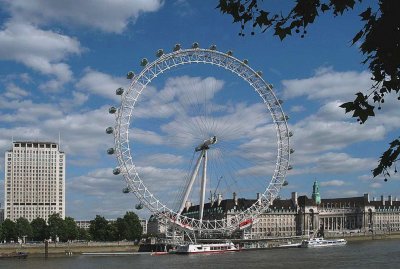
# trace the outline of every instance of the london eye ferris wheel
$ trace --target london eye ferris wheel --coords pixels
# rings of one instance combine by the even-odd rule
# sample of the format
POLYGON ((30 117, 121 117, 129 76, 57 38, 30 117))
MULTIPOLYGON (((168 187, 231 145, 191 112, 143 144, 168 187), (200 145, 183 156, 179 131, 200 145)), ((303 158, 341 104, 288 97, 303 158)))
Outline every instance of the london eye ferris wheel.
POLYGON ((281 102, 273 92, 272 85, 265 82, 260 71, 256 72, 249 65, 248 60, 238 60, 231 51, 225 53, 217 50, 215 45, 205 49, 199 47, 198 43, 193 43, 192 47, 184 50, 179 44, 175 45, 172 52, 166 53, 161 49, 156 52, 157 59, 150 63, 145 57, 141 62, 142 70, 137 75, 130 71, 127 75, 131 85, 126 89, 118 88, 116 94, 121 96, 121 103, 119 107, 111 107, 108 111, 116 116, 115 126, 106 128, 106 132, 114 135, 114 147, 108 149, 108 154, 115 154, 119 165, 112 171, 116 175, 121 174, 126 182, 125 192, 133 192, 142 204, 154 214, 180 229, 198 232, 231 232, 245 228, 255 222, 259 214, 267 210, 273 200, 277 197, 280 190, 287 183, 285 176, 290 167, 290 155, 293 151, 288 143, 292 134, 288 129, 287 118, 282 109, 281 102), (231 212, 228 217, 218 214, 214 205, 230 197, 247 201, 247 206, 231 212))

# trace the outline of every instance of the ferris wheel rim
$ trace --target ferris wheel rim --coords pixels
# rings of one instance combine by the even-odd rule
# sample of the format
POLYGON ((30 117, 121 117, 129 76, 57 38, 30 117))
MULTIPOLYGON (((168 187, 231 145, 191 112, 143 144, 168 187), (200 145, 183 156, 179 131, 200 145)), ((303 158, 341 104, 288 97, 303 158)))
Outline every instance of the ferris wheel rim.
POLYGON ((284 113, 280 102, 273 91, 271 85, 264 81, 260 72, 256 72, 245 62, 233 57, 230 52, 225 53, 212 49, 197 48, 181 49, 162 55, 151 63, 146 63, 143 69, 138 75, 134 76, 127 91, 123 93, 120 107, 117 114, 114 136, 115 150, 119 166, 119 171, 123 176, 128 187, 151 212, 165 218, 183 229, 202 231, 231 231, 241 227, 243 223, 251 222, 268 207, 278 194, 284 182, 286 173, 290 166, 290 151, 289 140, 290 134, 287 123, 287 118, 284 113), (149 83, 161 73, 176 66, 195 63, 201 63, 215 65, 234 73, 247 82, 261 97, 273 120, 277 136, 277 155, 275 169, 271 180, 261 195, 260 200, 244 211, 233 216, 228 220, 200 220, 181 215, 168 207, 154 195, 145 185, 136 169, 130 149, 129 136, 129 128, 136 102, 149 83))

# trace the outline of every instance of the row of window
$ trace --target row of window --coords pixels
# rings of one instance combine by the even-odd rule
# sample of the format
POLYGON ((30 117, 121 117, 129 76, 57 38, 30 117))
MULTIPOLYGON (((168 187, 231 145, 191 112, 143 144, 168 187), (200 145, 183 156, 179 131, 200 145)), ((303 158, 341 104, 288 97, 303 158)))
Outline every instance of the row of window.
POLYGON ((25 147, 32 148, 30 147, 39 148, 57 148, 57 144, 41 143, 14 143, 14 147, 25 147))

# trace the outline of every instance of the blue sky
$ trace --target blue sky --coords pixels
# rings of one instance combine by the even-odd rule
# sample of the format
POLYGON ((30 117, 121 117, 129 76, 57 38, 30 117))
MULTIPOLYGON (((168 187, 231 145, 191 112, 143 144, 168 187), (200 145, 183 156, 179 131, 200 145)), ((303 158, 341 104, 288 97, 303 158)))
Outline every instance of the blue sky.
MULTIPOLYGON (((156 59, 155 52, 160 48, 169 53, 177 42, 188 48, 195 41, 205 48, 215 43, 220 51, 233 50, 235 58, 248 59, 252 69, 263 71, 263 79, 273 84, 276 95, 284 100, 283 109, 290 116, 289 127, 295 133, 291 143, 296 152, 292 157, 293 170, 288 173, 289 185, 280 192, 285 199, 293 191, 310 196, 313 180, 320 181, 322 197, 351 197, 368 193, 372 196, 389 195, 400 197, 398 175, 385 184, 381 179, 372 180, 370 171, 389 141, 396 137, 399 126, 399 112, 394 103, 388 99, 379 115, 361 126, 337 105, 353 99, 354 92, 371 87, 367 67, 360 64, 363 59, 357 46, 351 46, 351 40, 361 27, 358 15, 361 9, 336 18, 329 15, 318 18, 318 23, 309 27, 306 37, 292 36, 282 42, 269 31, 251 36, 249 28, 246 37, 239 37, 240 26, 232 23, 231 17, 221 14, 217 8, 217 1, 172 1, 89 0, 77 5, 70 1, 39 0, 34 2, 19 0, 0 0, 0 152, 11 149, 11 140, 43 140, 57 141, 61 132, 61 146, 67 156, 67 205, 66 214, 77 219, 93 219, 97 213, 111 219, 120 216, 127 210, 133 210, 137 201, 134 195, 122 195, 123 180, 110 172, 117 164, 115 159, 105 154, 106 149, 113 146, 113 139, 105 133, 105 128, 114 124, 114 119, 107 111, 111 105, 118 106, 120 99, 115 94, 115 88, 128 86, 125 74, 130 70, 140 73, 140 61, 144 56, 151 61, 156 59)), ((171 189, 182 185, 181 179, 186 175, 192 153, 161 141, 174 136, 174 128, 161 127, 173 122, 156 113, 161 106, 170 104, 157 98, 169 92, 176 100, 185 94, 184 88, 203 88, 210 91, 215 100, 212 104, 220 113, 244 128, 250 142, 261 140, 256 148, 249 146, 243 155, 251 154, 267 158, 267 163, 273 162, 273 151, 269 153, 274 137, 269 128, 268 115, 260 118, 259 102, 251 91, 240 91, 245 85, 238 79, 222 70, 204 67, 194 68, 190 67, 170 72, 150 85, 140 105, 147 114, 137 121, 131 136, 137 143, 139 172, 151 179, 149 186, 164 200, 172 200, 174 195, 171 189), (172 177, 167 183, 164 177, 165 171, 172 177), (228 89, 239 89, 233 94, 225 94, 228 89), (157 105, 153 107, 147 106, 153 102, 157 105)), ((0 185, 4 184, 4 154, 0 154, 0 185)), ((229 199, 234 187, 223 189, 222 184, 218 191, 224 191, 224 197, 229 199)), ((234 160, 236 169, 250 168, 234 160)), ((280 1, 270 1, 272 8, 280 8, 280 1)), ((143 210, 136 213, 145 218, 149 212, 143 210)), ((210 175, 211 181, 218 182, 218 174, 210 175)), ((252 190, 262 192, 259 181, 252 190)), ((3 186, 0 193, 2 200, 3 186)))

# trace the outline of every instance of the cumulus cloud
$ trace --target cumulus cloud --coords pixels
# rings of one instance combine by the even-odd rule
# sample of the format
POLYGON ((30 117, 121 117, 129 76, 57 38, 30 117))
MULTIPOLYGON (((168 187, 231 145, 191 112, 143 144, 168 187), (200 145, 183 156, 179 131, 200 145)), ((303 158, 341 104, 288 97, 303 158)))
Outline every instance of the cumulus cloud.
POLYGON ((73 25, 78 25, 95 28, 107 32, 120 33, 126 28, 129 23, 134 23, 141 13, 148 12, 152 12, 156 11, 162 7, 164 1, 158 0, 135 0, 137 1, 125 0, 116 1, 110 0, 88 0, 77 3, 73 1, 64 1, 38 0, 33 2, 21 0, 2 0, 15 19, 31 22, 37 24, 46 24, 49 22, 59 22, 68 26, 73 25))
POLYGON ((72 94, 72 98, 69 99, 65 98, 60 101, 60 106, 65 110, 69 110, 73 108, 78 107, 84 104, 89 98, 89 96, 83 93, 75 91, 73 91, 72 94))
POLYGON ((4 94, 5 97, 12 99, 19 99, 30 95, 31 94, 27 91, 21 88, 13 83, 11 83, 6 86, 6 91, 4 94))
POLYGON ((45 31, 38 28, 33 25, 22 22, 12 21, 8 21, 0 32, 0 60, 12 60, 23 64, 28 67, 45 75, 51 75, 56 77, 40 87, 43 89, 54 91, 59 89, 65 83, 71 81, 73 74, 68 65, 62 62, 70 55, 76 54, 80 54, 83 50, 79 42, 75 39, 49 30, 45 31))
POLYGON ((346 183, 342 180, 332 180, 330 181, 326 181, 320 182, 320 186, 324 187, 327 186, 342 186, 346 183))
POLYGON ((1 112, 0 122, 4 122, 13 123, 13 125, 30 123, 34 129, 38 129, 37 123, 44 120, 51 118, 57 118, 62 116, 64 114, 58 109, 57 105, 45 103, 35 103, 28 99, 24 100, 14 100, 10 101, 0 97, 0 106, 8 112, 1 112))
POLYGON ((341 98, 345 99, 350 98, 354 95, 355 91, 360 91, 370 89, 372 85, 370 80, 371 74, 365 71, 361 72, 350 71, 340 72, 335 71, 331 68, 321 68, 316 71, 313 77, 302 79, 282 80, 284 98, 293 98, 303 96, 305 96, 309 99, 319 99, 325 100, 341 98))
POLYGON ((208 109, 203 113, 210 113, 222 108, 211 101, 216 94, 221 91, 224 85, 224 82, 213 77, 200 78, 200 77, 181 76, 177 77, 168 78, 163 88, 159 90, 152 87, 147 87, 141 95, 135 111, 135 116, 142 118, 166 118, 171 116, 174 114, 184 114, 192 112, 201 109, 208 109), (201 106, 206 102, 210 102, 207 108, 201 106))
POLYGON ((378 182, 373 182, 375 183, 371 183, 370 186, 370 187, 375 189, 383 187, 382 186, 382 184, 378 182))
POLYGON ((290 173, 295 175, 313 173, 317 173, 332 174, 352 172, 363 171, 370 171, 374 164, 373 160, 369 158, 359 158, 353 157, 346 153, 327 152, 327 153, 316 155, 309 155, 303 156, 293 155, 295 169, 290 173))
POLYGON ((297 106, 293 106, 290 108, 290 112, 295 112, 293 113, 302 112, 306 110, 304 106, 300 105, 295 105, 297 106))
POLYGON ((111 75, 94 70, 90 68, 85 68, 84 74, 76 84, 76 87, 81 90, 87 92, 100 96, 110 99, 117 102, 120 101, 120 97, 115 95, 115 90, 120 87, 127 87, 127 80, 121 77, 112 77, 111 75))
POLYGON ((150 163, 154 165, 161 166, 174 166, 182 164, 184 161, 183 156, 176 155, 167 153, 157 153, 159 154, 154 154, 143 157, 140 164, 138 164, 142 166, 148 163, 150 163))

